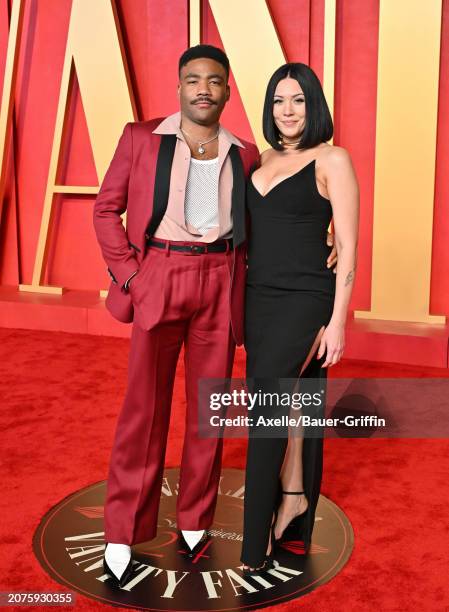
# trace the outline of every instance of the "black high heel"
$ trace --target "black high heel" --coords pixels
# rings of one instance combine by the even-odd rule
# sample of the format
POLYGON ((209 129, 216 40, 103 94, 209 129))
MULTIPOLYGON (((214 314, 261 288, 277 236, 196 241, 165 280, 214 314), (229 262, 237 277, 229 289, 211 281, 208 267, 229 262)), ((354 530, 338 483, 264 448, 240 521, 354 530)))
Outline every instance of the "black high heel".
POLYGON ((252 568, 243 568, 242 572, 245 577, 258 576, 263 575, 265 572, 274 567, 273 561, 267 555, 262 565, 258 568, 250 569, 252 568))
MULTIPOLYGON (((126 583, 129 579, 132 573, 133 569, 133 560, 132 553, 130 559, 123 573, 119 579, 113 572, 107 563, 104 555, 103 560, 103 566, 105 571, 112 577, 114 585, 122 588, 126 583)), ((105 552, 106 554, 106 549, 108 544, 106 544, 105 552)))
MULTIPOLYGON (((292 524, 294 520, 303 515, 307 512, 309 506, 308 502, 307 505, 306 509, 301 512, 293 517, 289 523, 284 529, 280 537, 275 540, 280 543, 282 541, 283 541, 286 532, 290 529, 292 524)), ((301 495, 301 494, 305 495, 305 491, 285 491, 281 490, 282 494, 289 495, 301 495)), ((310 547, 310 541, 307 542, 309 549, 310 547)), ((305 543, 305 547, 307 548, 306 541, 305 543)))
POLYGON ((277 517, 277 510, 275 510, 274 517, 270 529, 270 535, 271 549, 270 553, 266 555, 262 566, 253 569, 249 568, 243 568, 242 572, 244 576, 248 577, 261 575, 270 569, 274 568, 274 548, 275 544, 274 529, 276 523, 277 517))

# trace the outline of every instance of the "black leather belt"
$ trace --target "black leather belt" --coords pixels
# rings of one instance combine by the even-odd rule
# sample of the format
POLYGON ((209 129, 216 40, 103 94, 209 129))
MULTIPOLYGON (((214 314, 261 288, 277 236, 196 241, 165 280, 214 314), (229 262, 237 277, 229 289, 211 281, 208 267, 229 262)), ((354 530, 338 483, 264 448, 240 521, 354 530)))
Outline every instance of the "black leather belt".
POLYGON ((149 246, 181 252, 189 252, 193 254, 197 254, 218 253, 230 251, 233 249, 232 240, 224 239, 219 240, 206 245, 193 244, 189 245, 178 244, 172 241, 160 242, 155 239, 150 238, 147 242, 147 246, 149 246))

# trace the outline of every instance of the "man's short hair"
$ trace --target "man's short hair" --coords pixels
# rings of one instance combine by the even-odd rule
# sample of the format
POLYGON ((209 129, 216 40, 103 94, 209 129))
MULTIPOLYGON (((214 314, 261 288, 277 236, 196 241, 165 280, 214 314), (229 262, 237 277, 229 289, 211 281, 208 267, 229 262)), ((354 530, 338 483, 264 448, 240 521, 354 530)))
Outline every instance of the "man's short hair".
POLYGON ((204 44, 200 44, 195 46, 191 47, 184 51, 179 60, 179 65, 178 72, 180 73, 183 66, 193 59, 208 58, 216 61, 222 65, 225 68, 227 80, 229 77, 229 72, 230 68, 229 59, 222 49, 211 45, 204 44))

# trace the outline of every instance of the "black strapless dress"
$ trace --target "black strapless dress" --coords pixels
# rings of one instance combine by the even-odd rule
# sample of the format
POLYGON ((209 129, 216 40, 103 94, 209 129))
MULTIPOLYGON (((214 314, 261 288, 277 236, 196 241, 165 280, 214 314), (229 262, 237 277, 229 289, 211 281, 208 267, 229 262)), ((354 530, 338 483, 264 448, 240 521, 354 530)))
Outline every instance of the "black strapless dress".
MULTIPOLYGON (((276 185, 263 197, 249 178, 247 188, 247 202, 250 218, 250 230, 245 315, 245 346, 247 353, 247 379, 265 380, 265 389, 271 385, 266 381, 282 378, 297 378, 305 360, 321 327, 327 325, 331 317, 334 303, 336 275, 325 264, 331 249, 326 243, 327 229, 332 217, 331 203, 317 191, 314 159, 300 170, 276 185)), ((255 437, 249 432, 244 509, 244 529, 241 562, 254 567, 262 564, 269 541, 269 532, 273 511, 281 500, 280 473, 289 437, 255 437)), ((323 458, 323 437, 304 437, 302 454, 303 464, 303 489, 308 500, 308 510, 292 521, 284 533, 283 540, 303 540, 307 552, 310 546, 316 508, 321 486, 323 458)), ((326 368, 321 368, 325 355, 319 361, 315 354, 303 373, 302 378, 326 378, 326 368)))

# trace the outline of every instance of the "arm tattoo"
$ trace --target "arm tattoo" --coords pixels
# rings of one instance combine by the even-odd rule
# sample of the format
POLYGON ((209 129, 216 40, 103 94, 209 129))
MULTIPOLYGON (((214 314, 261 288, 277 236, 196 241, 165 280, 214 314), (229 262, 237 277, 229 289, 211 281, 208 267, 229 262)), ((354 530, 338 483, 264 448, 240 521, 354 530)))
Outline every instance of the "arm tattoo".
POLYGON ((345 286, 346 286, 352 282, 354 277, 354 270, 351 270, 346 277, 345 282, 345 286))

